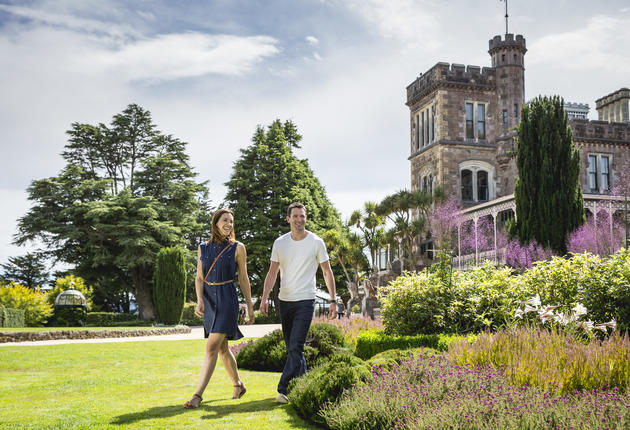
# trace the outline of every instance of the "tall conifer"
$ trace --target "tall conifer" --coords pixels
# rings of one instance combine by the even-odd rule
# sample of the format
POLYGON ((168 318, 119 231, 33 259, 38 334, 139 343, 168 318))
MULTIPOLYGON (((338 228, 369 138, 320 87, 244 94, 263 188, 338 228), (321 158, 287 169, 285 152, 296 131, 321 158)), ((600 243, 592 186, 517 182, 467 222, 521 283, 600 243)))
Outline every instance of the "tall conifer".
POLYGON ((535 240, 542 245, 550 248, 562 255, 566 253, 566 235, 584 223, 585 218, 582 193, 579 181, 580 161, 578 149, 573 145, 572 135, 561 97, 539 97, 522 106, 521 121, 517 127, 517 158, 518 178, 516 182, 515 195, 517 220, 509 231, 523 243, 535 240))

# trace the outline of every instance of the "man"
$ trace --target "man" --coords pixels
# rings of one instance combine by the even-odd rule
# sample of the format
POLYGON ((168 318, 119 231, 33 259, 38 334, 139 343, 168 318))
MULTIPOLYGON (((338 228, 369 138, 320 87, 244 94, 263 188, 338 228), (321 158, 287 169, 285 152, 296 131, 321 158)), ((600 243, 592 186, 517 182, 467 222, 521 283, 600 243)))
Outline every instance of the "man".
POLYGON ((281 277, 279 297, 279 308, 284 340, 289 354, 278 385, 276 400, 280 403, 288 403, 287 390, 290 381, 306 372, 306 362, 304 356, 304 347, 308 331, 313 317, 315 300, 316 285, 315 276, 318 264, 322 269, 324 279, 330 295, 329 319, 336 318, 336 297, 334 277, 323 240, 313 233, 305 229, 307 218, 306 208, 300 203, 292 203, 287 210, 287 221, 290 225, 291 231, 275 240, 272 250, 270 267, 265 279, 260 309, 262 314, 268 316, 268 298, 277 278, 278 270, 281 277))

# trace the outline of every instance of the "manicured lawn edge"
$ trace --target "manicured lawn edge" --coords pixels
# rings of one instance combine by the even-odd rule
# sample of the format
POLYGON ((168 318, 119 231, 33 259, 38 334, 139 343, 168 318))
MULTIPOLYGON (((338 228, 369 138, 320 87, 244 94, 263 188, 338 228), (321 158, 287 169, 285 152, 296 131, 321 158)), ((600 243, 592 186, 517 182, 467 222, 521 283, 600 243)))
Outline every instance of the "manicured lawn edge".
POLYGON ((171 327, 125 329, 107 329, 91 330, 87 329, 77 330, 53 330, 40 332, 10 331, 4 331, 0 332, 0 343, 13 342, 35 341, 67 339, 115 338, 126 337, 149 336, 179 334, 187 334, 191 332, 190 326, 177 326, 171 327))

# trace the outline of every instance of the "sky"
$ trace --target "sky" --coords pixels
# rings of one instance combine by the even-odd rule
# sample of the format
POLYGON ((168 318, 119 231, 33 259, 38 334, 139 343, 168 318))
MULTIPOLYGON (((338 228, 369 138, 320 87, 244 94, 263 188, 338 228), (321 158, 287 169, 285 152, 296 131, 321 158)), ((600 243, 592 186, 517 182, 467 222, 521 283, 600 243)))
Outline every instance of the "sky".
MULTIPOLYGON (((248 147, 257 125, 268 125, 275 119, 292 120, 304 137, 296 156, 306 158, 344 220, 366 201, 377 201, 398 190, 410 187, 409 154, 409 109, 405 106, 407 85, 439 61, 490 67, 488 39, 505 33, 505 3, 495 0, 158 0, 34 0, 14 1, 0 0, 0 157, 2 168, 0 187, 0 262, 35 249, 11 245, 18 218, 28 211, 27 189, 31 181, 57 175, 65 165, 60 155, 67 140, 66 132, 72 123, 106 124, 129 104, 136 103, 150 111, 158 129, 189 143, 187 152, 200 180, 208 180, 212 203, 219 207, 240 148, 248 147)), ((622 87, 630 87, 630 3, 626 0, 595 2, 588 0, 513 0, 509 2, 509 32, 526 37, 525 76, 526 100, 541 95, 561 95, 567 101, 590 104, 590 119, 596 119, 595 100, 622 87)))

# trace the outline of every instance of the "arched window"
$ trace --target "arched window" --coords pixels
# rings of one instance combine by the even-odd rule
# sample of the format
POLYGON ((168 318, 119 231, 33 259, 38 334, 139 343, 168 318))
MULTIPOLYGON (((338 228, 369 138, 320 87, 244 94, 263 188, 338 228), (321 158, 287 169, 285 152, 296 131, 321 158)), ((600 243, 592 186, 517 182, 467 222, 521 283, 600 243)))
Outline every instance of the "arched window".
POLYGON ((463 201, 473 201, 473 178, 472 171, 467 169, 461 170, 461 195, 463 201))
POLYGON ((488 171, 478 170, 477 173, 477 201, 488 201, 489 197, 488 192, 488 171))

